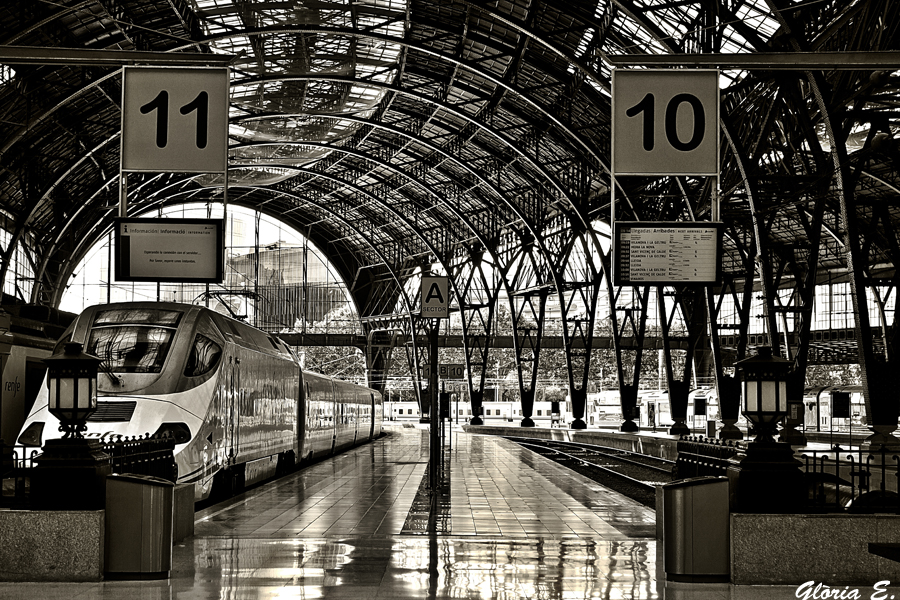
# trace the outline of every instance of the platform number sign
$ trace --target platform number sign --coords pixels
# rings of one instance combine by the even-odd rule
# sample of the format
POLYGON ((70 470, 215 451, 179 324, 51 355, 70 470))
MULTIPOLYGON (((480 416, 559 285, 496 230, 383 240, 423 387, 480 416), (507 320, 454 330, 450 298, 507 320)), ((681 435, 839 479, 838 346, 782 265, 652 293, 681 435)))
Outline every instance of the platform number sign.
POLYGON ((718 70, 613 70, 613 129, 613 170, 618 175, 703 175, 712 176, 718 174, 718 152, 719 101, 718 70))
POLYGON ((439 364, 439 377, 442 379, 454 379, 456 380, 463 379, 465 374, 465 364, 439 364))
POLYGON ((122 169, 126 171, 177 172, 224 172, 227 164, 227 135, 229 72, 227 68, 186 68, 126 67, 123 74, 122 129, 122 169))
POLYGON ((449 317, 449 279, 445 276, 423 276, 421 288, 421 316, 432 318, 445 318, 449 317))

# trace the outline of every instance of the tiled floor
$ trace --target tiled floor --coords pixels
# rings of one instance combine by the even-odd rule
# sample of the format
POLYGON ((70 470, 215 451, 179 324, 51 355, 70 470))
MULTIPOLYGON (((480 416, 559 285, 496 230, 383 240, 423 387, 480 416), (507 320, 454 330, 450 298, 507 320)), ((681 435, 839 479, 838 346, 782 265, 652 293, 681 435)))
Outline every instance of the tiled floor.
MULTIPOLYGON (((444 534, 434 535, 415 534, 410 513, 425 473, 428 454, 426 430, 397 427, 385 438, 197 513, 194 536, 175 547, 171 578, 160 581, 115 581, 75 584, 0 583, 0 599, 71 600, 102 598, 134 600, 253 599, 502 599, 634 598, 779 600, 799 597, 795 587, 736 587, 724 584, 672 584, 660 573, 654 512, 504 440, 453 431, 449 467, 449 507, 445 500, 444 534)), ((858 598, 872 598, 873 589, 859 588, 858 598)), ((858 597, 839 586, 842 600, 858 597)))

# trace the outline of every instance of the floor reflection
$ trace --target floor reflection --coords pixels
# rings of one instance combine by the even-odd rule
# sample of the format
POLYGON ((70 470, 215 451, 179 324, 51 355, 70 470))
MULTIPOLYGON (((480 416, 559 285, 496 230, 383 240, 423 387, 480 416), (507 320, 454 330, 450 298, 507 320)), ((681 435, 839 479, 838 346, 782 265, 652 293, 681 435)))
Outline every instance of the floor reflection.
POLYGON ((193 555, 192 576, 180 570, 172 576, 177 598, 205 597, 216 588, 223 590, 219 598, 434 598, 560 599, 565 598, 657 598, 654 582, 655 542, 609 542, 586 539, 512 540, 461 539, 433 536, 328 540, 299 540, 203 539, 184 552, 185 556, 193 555))

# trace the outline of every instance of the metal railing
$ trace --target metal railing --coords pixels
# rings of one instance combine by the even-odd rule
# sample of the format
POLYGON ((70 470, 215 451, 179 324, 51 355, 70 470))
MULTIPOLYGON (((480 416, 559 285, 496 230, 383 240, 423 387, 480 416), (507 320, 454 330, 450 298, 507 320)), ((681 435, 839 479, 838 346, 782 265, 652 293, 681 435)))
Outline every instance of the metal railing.
POLYGON ((822 451, 806 451, 800 457, 803 462, 806 475, 808 493, 807 510, 818 512, 844 512, 859 514, 880 512, 900 514, 900 497, 897 493, 900 474, 900 457, 882 447, 868 450, 860 449, 852 451, 837 449, 822 451))
POLYGON ((114 441, 107 442, 102 445, 103 451, 109 456, 113 474, 136 474, 147 475, 162 478, 174 482, 177 478, 177 468, 174 457, 175 440, 172 436, 152 437, 148 434, 132 438, 119 438, 114 441))
MULTIPOLYGON (((177 478, 177 467, 174 457, 175 440, 171 437, 153 437, 147 435, 131 438, 123 437, 101 443, 101 449, 108 455, 112 473, 146 475, 162 478, 174 482, 177 478)), ((36 467, 35 459, 39 459, 41 452, 39 448, 20 446, 3 447, 2 492, 0 499, 0 507, 13 508, 27 508, 29 497, 29 484, 31 475, 36 467)))
POLYGON ((732 458, 738 455, 742 448, 731 440, 721 440, 699 436, 682 435, 677 444, 677 456, 674 476, 679 479, 703 476, 726 476, 732 458))
POLYGON ((0 493, 0 507, 13 508, 22 508, 27 506, 28 492, 28 486, 31 470, 34 466, 33 459, 40 455, 40 450, 32 447, 18 446, 2 446, 2 493, 0 493))
MULTIPOLYGON (((853 514, 882 513, 900 513, 900 456, 882 448, 845 450, 839 448, 828 450, 809 450, 798 456, 806 490, 806 511, 811 513, 842 512, 853 514)), ((679 479, 703 476, 727 476, 729 465, 738 470, 747 442, 722 441, 698 436, 682 436, 676 445, 678 453, 674 476, 679 479)))

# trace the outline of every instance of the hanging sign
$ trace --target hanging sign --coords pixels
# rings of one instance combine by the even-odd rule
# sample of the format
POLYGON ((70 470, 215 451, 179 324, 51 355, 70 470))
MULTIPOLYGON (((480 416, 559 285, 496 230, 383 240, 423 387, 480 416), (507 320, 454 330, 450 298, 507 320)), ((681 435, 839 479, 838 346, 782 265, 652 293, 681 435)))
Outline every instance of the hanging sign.
POLYGON ((229 68, 125 67, 123 77, 122 111, 121 166, 124 171, 176 172, 225 172, 227 164, 227 141, 229 86, 229 68))
POLYGON ((720 281, 722 236, 720 223, 699 222, 616 222, 615 229, 614 285, 664 285, 687 284, 715 284, 720 281))
POLYGON ((719 170, 719 98, 718 71, 677 69, 661 70, 626 70, 614 69, 612 80, 612 156, 613 170, 616 175, 717 175, 719 170))
POLYGON ((447 276, 422 276, 421 301, 421 316, 431 318, 449 318, 449 281, 447 276))
POLYGON ((115 281, 156 282, 222 283, 224 279, 224 220, 220 219, 130 218, 116 219, 115 230, 115 281))

